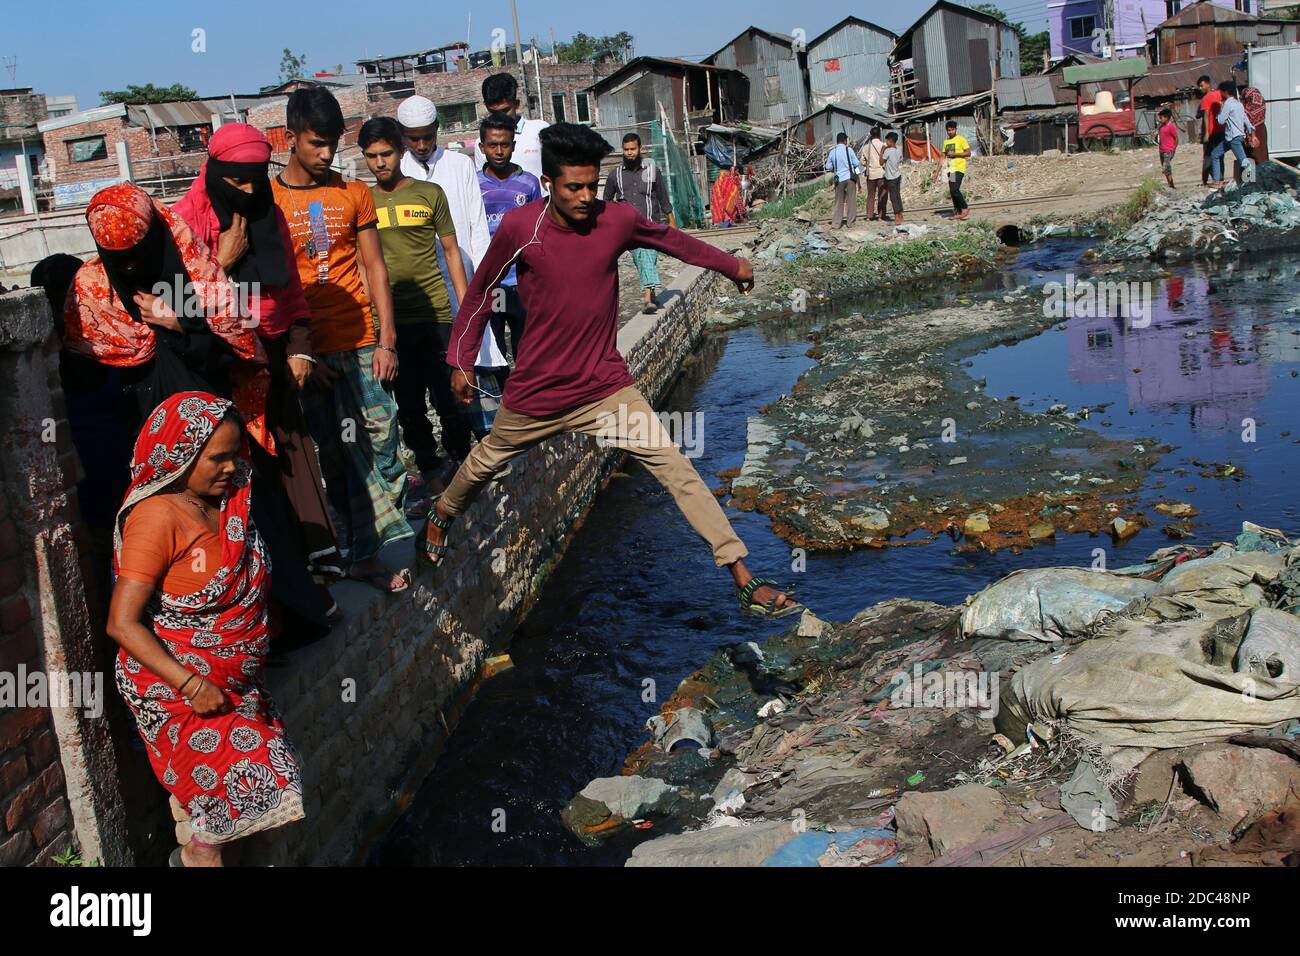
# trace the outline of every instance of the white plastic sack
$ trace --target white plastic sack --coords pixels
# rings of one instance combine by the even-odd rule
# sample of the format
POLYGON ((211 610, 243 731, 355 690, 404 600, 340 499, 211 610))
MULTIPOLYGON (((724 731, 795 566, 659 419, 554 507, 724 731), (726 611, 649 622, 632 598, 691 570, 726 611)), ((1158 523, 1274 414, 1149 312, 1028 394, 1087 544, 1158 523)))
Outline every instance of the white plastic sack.
POLYGON ((1116 612, 1136 598, 1150 596, 1156 592, 1157 583, 1144 579, 1105 571, 1068 567, 1019 570, 1009 575, 974 596, 962 614, 962 633, 966 638, 976 637, 1053 642, 1085 633, 1105 614, 1116 612))

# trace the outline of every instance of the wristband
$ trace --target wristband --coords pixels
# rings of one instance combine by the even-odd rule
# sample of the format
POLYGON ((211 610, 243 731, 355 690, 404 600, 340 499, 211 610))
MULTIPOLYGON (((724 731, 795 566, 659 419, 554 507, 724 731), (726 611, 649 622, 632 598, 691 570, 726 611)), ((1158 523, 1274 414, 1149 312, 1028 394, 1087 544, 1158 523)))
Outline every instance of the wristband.
POLYGON ((312 355, 301 353, 295 353, 287 356, 287 360, 298 359, 304 360, 314 365, 317 364, 317 359, 312 355))

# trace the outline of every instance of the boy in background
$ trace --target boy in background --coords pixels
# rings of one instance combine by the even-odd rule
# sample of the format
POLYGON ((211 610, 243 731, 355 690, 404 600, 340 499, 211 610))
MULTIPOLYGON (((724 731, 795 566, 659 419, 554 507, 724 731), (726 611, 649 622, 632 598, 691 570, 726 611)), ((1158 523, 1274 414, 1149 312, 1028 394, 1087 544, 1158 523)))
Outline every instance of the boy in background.
MULTIPOLYGON (((478 181, 483 200, 490 235, 494 235, 504 215, 511 210, 543 197, 543 192, 538 178, 513 161, 516 139, 516 122, 507 114, 495 112, 488 115, 480 125, 479 145, 486 161, 478 173, 478 181)), ((508 325, 510 333, 509 355, 516 357, 523 333, 525 316, 517 285, 516 267, 512 264, 507 274, 500 282, 503 309, 493 309, 492 325, 498 344, 505 344, 504 327, 508 325)))
POLYGON ((1175 189, 1173 178, 1172 165, 1178 142, 1178 129, 1173 120, 1171 109, 1161 109, 1158 114, 1160 124, 1158 130, 1158 145, 1161 168, 1170 189, 1175 189))
POLYGON ((972 154, 971 147, 967 139, 958 133, 957 122, 949 120, 945 126, 947 136, 942 145, 942 151, 946 157, 946 169, 950 193, 954 208, 953 219, 962 220, 968 219, 970 214, 969 207, 961 188, 967 168, 967 160, 972 154))
POLYGON ((887 219, 885 197, 893 207, 895 223, 901 223, 903 219, 903 209, 901 193, 901 165, 902 152, 898 142, 898 133, 891 131, 885 137, 886 146, 882 158, 884 188, 880 208, 881 219, 887 219))

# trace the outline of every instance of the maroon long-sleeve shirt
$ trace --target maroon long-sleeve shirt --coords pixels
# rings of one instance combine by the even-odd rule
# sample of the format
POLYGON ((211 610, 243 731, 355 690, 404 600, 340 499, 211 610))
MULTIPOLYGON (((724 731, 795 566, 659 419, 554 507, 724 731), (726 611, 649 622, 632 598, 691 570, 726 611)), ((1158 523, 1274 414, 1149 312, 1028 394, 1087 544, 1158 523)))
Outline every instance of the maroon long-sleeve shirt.
POLYGON ((628 204, 597 202, 591 227, 581 232, 560 224, 543 214, 544 201, 535 201, 506 213, 473 277, 454 324, 447 360, 451 366, 472 370, 491 311, 492 290, 508 270, 507 264, 514 251, 531 242, 517 258, 518 289, 526 314, 524 335, 516 350, 516 366, 509 376, 501 404, 510 410, 533 417, 544 417, 602 399, 634 382, 616 346, 618 327, 618 256, 638 246, 658 250, 687 263, 718 271, 734 280, 739 270, 739 259, 667 225, 651 223, 628 204))

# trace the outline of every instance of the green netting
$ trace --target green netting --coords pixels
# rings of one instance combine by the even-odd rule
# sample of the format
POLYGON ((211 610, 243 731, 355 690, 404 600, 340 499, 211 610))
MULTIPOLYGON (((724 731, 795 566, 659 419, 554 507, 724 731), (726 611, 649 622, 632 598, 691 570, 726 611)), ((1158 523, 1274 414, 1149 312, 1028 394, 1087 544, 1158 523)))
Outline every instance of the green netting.
POLYGON ((706 225, 704 203, 696 183, 689 157, 671 136, 665 136, 660 121, 651 121, 652 156, 666 176, 671 199, 678 226, 684 228, 697 228, 706 225))

